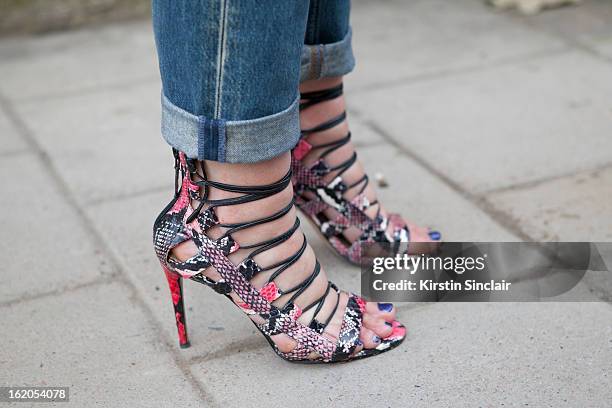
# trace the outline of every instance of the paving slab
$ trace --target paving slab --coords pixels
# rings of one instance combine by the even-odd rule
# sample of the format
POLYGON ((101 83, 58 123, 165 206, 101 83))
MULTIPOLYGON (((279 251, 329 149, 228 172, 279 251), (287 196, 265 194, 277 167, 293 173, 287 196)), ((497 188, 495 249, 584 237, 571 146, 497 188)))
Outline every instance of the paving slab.
POLYGON ((62 195, 39 162, 37 157, 31 154, 23 154, 15 156, 7 156, 0 158, 0 179, 4 190, 0 197, 0 222, 3 238, 0 242, 0 268, 3 279, 0 279, 0 304, 85 284, 105 277, 110 278, 114 272, 106 258, 95 245, 75 214, 74 210, 67 205, 62 195))
POLYGON ((591 45, 596 51, 600 53, 605 57, 612 61, 612 35, 609 36, 609 37, 604 40, 593 42, 591 45))
POLYGON ((19 38, 4 40, 0 43, 0 75, 3 79, 0 83, 0 91, 13 100, 36 99, 68 94, 87 89, 126 84, 136 81, 155 79, 158 74, 152 31, 149 21, 113 25, 37 37, 19 38))
POLYGON ((507 213, 517 224, 520 228, 536 240, 549 241, 563 241, 612 242, 612 193, 612 167, 580 173, 574 176, 562 178, 523 188, 518 188, 491 194, 487 198, 495 207, 507 213))
POLYGON ((147 318, 145 313, 130 299, 131 293, 118 283, 84 288, 53 297, 47 297, 2 308, 0 319, 3 329, 3 346, 0 351, 0 381, 3 385, 28 386, 68 386, 70 401, 67 406, 161 407, 166 406, 201 406, 202 402, 198 393, 191 383, 187 381, 159 340, 155 328, 147 318))
POLYGON ((448 177, 470 192, 475 193, 592 168, 612 162, 612 150, 609 145, 609 136, 612 132, 611 109, 612 78, 609 74, 611 65, 581 52, 570 52, 563 54, 472 73, 362 93, 358 101, 353 100, 353 107, 363 116, 371 119, 393 139, 425 160, 448 177))
POLYGON ((492 9, 479 0, 436 0, 406 1, 397 0, 381 2, 358 1, 354 4, 351 19, 353 30, 353 42, 357 63, 355 72, 347 78, 347 82, 355 87, 370 88, 380 83, 392 82, 402 78, 427 75, 471 67, 480 67, 526 56, 558 50, 564 47, 561 41, 546 33, 539 33, 513 21, 507 16, 492 9))
MULTIPOLYGON (((612 242, 612 201, 608 198, 612 196, 612 168, 604 168, 520 188, 515 188, 491 194, 486 198, 495 207, 509 216, 518 227, 535 240, 544 241, 559 241, 612 242)), ((610 275, 612 268, 612 248, 609 244, 600 247, 600 254, 608 270, 589 271, 583 279, 590 291, 601 299, 612 301, 612 279, 610 275)))
POLYGON ((3 110, 0 109, 0 154, 10 154, 10 153, 23 151, 27 149, 27 145, 23 139, 18 135, 17 131, 3 110))
POLYGON ((173 184, 172 168, 174 160, 169 147, 163 140, 160 133, 160 86, 148 83, 118 88, 108 88, 101 91, 51 100, 23 102, 15 107, 40 145, 50 155, 54 165, 73 191, 81 204, 150 190, 173 184))
POLYGON ((609 324, 612 314, 610 304, 601 303, 525 303, 485 304, 447 303, 401 312, 400 316, 409 329, 409 336, 399 348, 374 358, 333 366, 315 366, 293 365, 278 358, 267 348, 243 352, 224 358, 196 364, 192 367, 195 376, 212 391, 213 398, 222 406, 233 407, 249 405, 255 398, 259 403, 298 406, 355 406, 416 407, 445 406, 464 407, 485 406, 594 407, 605 406, 611 398, 609 362, 612 357, 612 329, 609 324))
POLYGON ((562 7, 553 9, 549 9, 535 16, 521 16, 514 13, 511 14, 536 29, 548 32, 556 36, 562 36, 571 40, 579 42, 583 44, 588 44, 598 39, 612 35, 612 27, 609 22, 612 21, 612 6, 608 0, 583 0, 579 5, 572 7, 562 7))
MULTIPOLYGON (((351 132, 351 140, 355 147, 359 149, 367 147, 383 145, 386 144, 384 140, 377 132, 372 132, 364 122, 360 119, 358 114, 353 114, 351 107, 350 100, 347 108, 348 116, 349 129, 351 132)), ((351 94, 351 89, 349 88, 347 93, 351 94)), ((347 92, 347 87, 345 87, 345 92, 347 92)))

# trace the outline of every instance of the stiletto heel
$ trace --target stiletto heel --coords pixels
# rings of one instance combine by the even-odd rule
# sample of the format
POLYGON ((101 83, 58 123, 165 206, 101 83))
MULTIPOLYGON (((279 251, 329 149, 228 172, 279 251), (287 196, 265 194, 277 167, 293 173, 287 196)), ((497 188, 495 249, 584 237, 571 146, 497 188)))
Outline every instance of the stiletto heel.
POLYGON ((187 335, 187 330, 183 295, 182 278, 179 274, 171 271, 166 267, 162 265, 169 287, 174 310, 175 320, 178 332, 179 344, 181 348, 187 348, 191 346, 187 335))
POLYGON ((279 356, 290 361, 326 363, 344 361, 373 356, 394 348, 404 340, 406 330, 399 322, 393 321, 397 328, 374 348, 363 349, 359 337, 366 306, 365 300, 352 293, 342 292, 329 281, 325 293, 307 305, 299 306, 296 302, 322 272, 317 260, 307 278, 291 287, 278 284, 276 279, 298 261, 307 248, 305 236, 299 230, 299 220, 295 215, 291 227, 264 241, 240 245, 232 236, 236 232, 275 221, 290 214, 294 207, 293 200, 273 214, 243 222, 223 224, 217 216, 217 208, 248 203, 278 194, 290 187, 291 171, 275 183, 261 186, 238 186, 208 180, 202 169, 197 169, 197 162, 175 151, 177 181, 182 174, 182 182, 179 189, 178 180, 174 198, 155 220, 153 231, 154 248, 166 275, 171 292, 180 344, 183 348, 189 346, 185 321, 185 311, 183 303, 182 280, 187 279, 210 287, 230 300, 251 318, 253 322, 279 356), (291 255, 270 265, 260 265, 255 259, 258 255, 287 242, 297 233, 302 240, 300 248, 291 255), (192 257, 183 261, 173 257, 172 250, 184 242, 190 242, 198 249, 192 257), (333 339, 324 331, 338 310, 344 310, 337 339, 333 339), (271 338, 283 333, 296 343, 296 347, 290 352, 281 351, 271 338), (210 192, 212 188, 233 193, 231 198, 210 200, 210 192), (233 263, 229 256, 241 248, 248 254, 237 264, 233 263), (261 287, 255 287, 251 282, 254 276, 268 274, 261 287), (214 268, 217 279, 213 280, 205 274, 208 268, 214 268), (215 229, 221 234, 215 239, 208 235, 215 229), (192 200, 199 203, 196 208, 192 207, 192 200))

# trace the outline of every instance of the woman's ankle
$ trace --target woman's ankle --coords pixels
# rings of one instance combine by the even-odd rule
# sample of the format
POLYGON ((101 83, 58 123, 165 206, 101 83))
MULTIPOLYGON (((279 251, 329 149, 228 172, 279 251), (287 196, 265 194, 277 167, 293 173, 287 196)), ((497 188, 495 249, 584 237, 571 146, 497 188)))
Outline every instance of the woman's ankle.
POLYGON ((254 186, 271 184, 278 181, 288 172, 290 165, 290 153, 287 152, 268 160, 254 163, 224 163, 212 161, 202 161, 197 164, 198 173, 202 174, 206 174, 207 179, 212 181, 243 186, 254 186))
MULTIPOLYGON (((240 186, 262 186, 279 182, 288 173, 290 166, 290 153, 287 152, 269 160, 253 163, 223 163, 211 161, 202 161, 197 163, 197 173, 201 176, 205 175, 207 180, 215 182, 240 186)), ((288 205, 294 193, 290 182, 285 189, 269 197, 241 204, 218 207, 216 211, 220 221, 228 223, 243 222, 255 218, 270 215, 288 205)), ((242 194, 211 187, 208 191, 207 200, 223 200, 242 196, 242 194)), ((192 203, 197 206, 197 202, 192 203)))
POLYGON ((338 76, 340 77, 335 77, 304 81, 300 85, 300 93, 305 93, 318 91, 328 89, 335 87, 339 85, 343 82, 343 76, 338 76))
MULTIPOLYGON (((264 162, 250 163, 224 163, 209 161, 200 161, 196 163, 196 173, 191 175, 193 182, 206 180, 214 182, 239 186, 261 186, 276 183, 288 174, 290 163, 290 153, 288 152, 264 162)), ((292 186, 289 181, 284 189, 271 196, 239 204, 215 206, 215 214, 221 224, 243 223, 273 215, 290 204, 293 196, 292 186)), ((295 217, 295 213, 292 209, 286 215, 275 221, 235 232, 232 237, 243 244, 275 236, 279 229, 289 229, 293 224, 295 217)), ((241 197, 245 193, 235 193, 211 186, 206 189, 202 185, 199 192, 200 198, 205 198, 204 209, 208 208, 211 202, 241 197)), ((181 244, 173 251, 173 255, 181 261, 188 259, 195 253, 195 246, 191 243, 187 245, 181 244)), ((218 227, 213 227, 207 233, 210 238, 216 239, 222 236, 226 229, 218 227)), ((191 205, 194 209, 200 207, 201 199, 192 199, 191 205)), ((237 258, 232 256, 233 261, 237 258)))
MULTIPOLYGON (((300 114, 300 124, 302 130, 313 128, 339 115, 346 110, 344 96, 340 96, 330 100, 322 102, 301 111, 300 114)), ((308 141, 314 144, 320 144, 335 140, 344 137, 348 132, 348 125, 345 120, 337 126, 325 131, 315 133, 308 135, 308 141)), ((300 85, 300 93, 314 92, 328 89, 341 85, 343 77, 335 77, 316 80, 306 81, 300 85)))

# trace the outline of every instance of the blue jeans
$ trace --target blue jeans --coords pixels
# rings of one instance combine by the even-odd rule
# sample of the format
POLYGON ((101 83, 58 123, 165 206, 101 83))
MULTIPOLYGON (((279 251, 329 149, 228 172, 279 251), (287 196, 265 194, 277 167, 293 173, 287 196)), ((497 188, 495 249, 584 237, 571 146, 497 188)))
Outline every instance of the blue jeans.
POLYGON ((293 148, 300 138, 299 115, 299 82, 305 80, 339 76, 349 73, 354 67, 349 20, 350 0, 153 0, 153 24, 162 82, 162 135, 169 144, 191 158, 236 163, 248 163, 270 159, 293 148))

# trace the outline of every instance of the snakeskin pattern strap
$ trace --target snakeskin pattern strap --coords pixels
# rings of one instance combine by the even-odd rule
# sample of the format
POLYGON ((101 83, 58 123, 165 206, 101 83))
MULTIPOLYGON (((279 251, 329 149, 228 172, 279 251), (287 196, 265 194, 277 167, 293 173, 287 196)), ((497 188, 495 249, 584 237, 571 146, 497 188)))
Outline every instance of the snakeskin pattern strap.
MULTIPOLYGON (((296 205, 316 223, 320 231, 337 251, 354 263, 358 263, 361 258, 360 242, 389 242, 398 250, 402 242, 406 243, 410 241, 410 234, 408 226, 402 218, 395 214, 385 217, 381 212, 377 201, 370 202, 364 193, 369 181, 367 174, 351 184, 346 183, 342 176, 356 163, 357 154, 353 153, 350 158, 333 167, 329 167, 325 160, 327 156, 349 143, 351 136, 350 132, 340 139, 321 144, 311 144, 305 138, 312 133, 324 131, 336 127, 346 119, 346 111, 341 114, 317 126, 302 131, 302 136, 298 144, 292 151, 292 170, 296 205), (357 241, 349 242, 344 236, 344 232, 352 226, 363 232, 357 241), (314 150, 320 152, 313 164, 305 165, 303 159, 314 150), (355 197, 350 200, 343 197, 346 192, 354 188, 358 189, 355 197), (324 212, 331 208, 338 214, 330 219, 324 212), (376 207, 375 215, 371 217, 367 215, 371 207, 376 207), (333 178, 328 182, 329 175, 333 173, 333 178)), ((300 110, 304 110, 319 103, 334 99, 342 95, 342 83, 338 86, 327 90, 301 94, 300 110)))
POLYGON ((294 302, 315 281, 320 271, 320 264, 316 262, 312 272, 302 281, 289 288, 280 288, 275 280, 301 257, 306 247, 306 238, 298 251, 273 265, 261 266, 254 260, 255 256, 287 241, 299 229, 299 219, 287 230, 267 240, 241 247, 252 251, 237 265, 233 264, 228 257, 241 246, 232 237, 233 233, 257 225, 273 221, 285 215, 291 210, 293 203, 270 216, 242 223, 224 224, 219 221, 215 209, 221 206, 241 204, 271 196, 285 189, 291 179, 290 173, 277 182, 266 186, 243 187, 214 182, 206 179, 205 174, 197 174, 195 165, 181 153, 178 157, 179 166, 176 171, 182 173, 182 184, 172 204, 156 221, 154 229, 155 248, 159 258, 166 267, 182 276, 210 286, 216 291, 229 297, 248 315, 258 315, 257 326, 268 337, 283 333, 295 340, 297 347, 289 353, 283 353, 276 349, 278 354, 289 360, 303 360, 315 356, 322 361, 339 361, 351 358, 359 344, 359 333, 362 320, 363 310, 356 296, 349 293, 338 340, 334 342, 322 333, 338 309, 341 294, 331 282, 324 295, 306 307, 306 311, 316 308, 309 325, 297 321, 304 312, 294 302), (171 255, 172 248, 190 239, 197 247, 197 253, 186 261, 179 261, 171 255), (207 199, 210 187, 241 194, 233 198, 218 200, 207 199), (335 305, 331 314, 323 319, 319 316, 329 293, 334 293, 336 297, 335 305), (265 271, 273 271, 264 286, 258 289, 249 282, 253 277, 265 271), (215 281, 203 275, 204 271, 211 266, 215 268, 221 278, 215 281), (223 228, 224 232, 218 239, 211 239, 206 233, 217 226, 223 228), (283 295, 290 295, 288 300, 281 308, 272 304, 283 295), (192 200, 199 200, 198 208, 192 209, 192 200))

